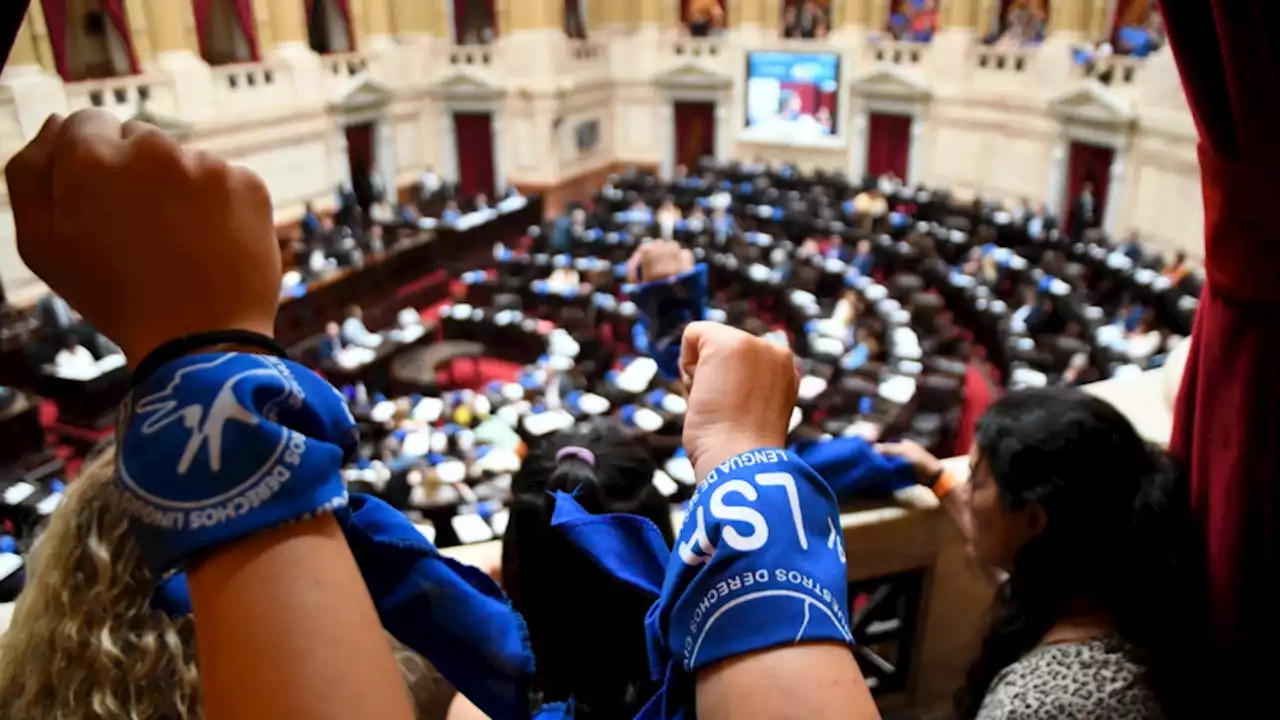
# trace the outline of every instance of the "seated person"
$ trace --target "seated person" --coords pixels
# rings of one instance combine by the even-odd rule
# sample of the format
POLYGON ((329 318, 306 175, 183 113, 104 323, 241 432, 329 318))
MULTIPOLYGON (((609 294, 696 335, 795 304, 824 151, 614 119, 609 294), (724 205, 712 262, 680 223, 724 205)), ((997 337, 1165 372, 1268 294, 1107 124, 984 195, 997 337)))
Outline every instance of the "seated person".
POLYGON ((1173 262, 1163 270, 1163 274, 1170 282, 1175 287, 1185 279, 1191 273, 1191 268, 1187 258, 1186 252, 1182 250, 1178 250, 1175 254, 1173 262))
POLYGON ((313 209, 312 205, 309 201, 304 204, 304 214, 300 222, 300 225, 304 239, 309 239, 320 233, 323 226, 318 216, 313 209))
POLYGON ((618 220, 624 223, 637 224, 648 224, 653 222, 654 218, 654 213, 646 204, 642 198, 637 197, 633 202, 628 209, 618 213, 618 220))
POLYGON ((549 290, 556 292, 564 292, 570 290, 579 290, 581 283, 580 275, 577 270, 567 263, 565 264, 560 264, 552 270, 546 281, 549 290))
POLYGON ((55 370, 58 374, 82 376, 98 374, 97 362, 91 351, 79 343, 74 335, 67 333, 63 339, 62 347, 57 353, 54 359, 55 370))
POLYGON ((385 252, 384 231, 382 225, 376 223, 370 227, 368 235, 368 246, 369 252, 376 255, 385 252))
POLYGON ((1092 371, 1088 354, 1081 351, 1072 356, 1060 379, 1059 384, 1073 386, 1083 384, 1097 379, 1097 373, 1092 371))
POLYGON ((475 196, 473 206, 475 212, 482 212, 490 210, 489 202, 486 194, 482 193, 479 193, 475 196))
POLYGON ((879 176, 876 186, 882 195, 887 196, 891 196, 897 193, 903 186, 902 180, 891 170, 879 176))
POLYGON ((1046 206, 1042 203, 1033 215, 1027 218, 1026 223, 1026 230, 1028 237, 1034 240, 1038 240, 1044 237, 1046 233, 1056 228, 1056 223, 1049 214, 1046 206))
POLYGON ((871 242, 866 239, 861 239, 856 244, 854 254, 849 264, 858 271, 861 275, 868 276, 871 274, 874 264, 874 257, 872 253, 871 242))
POLYGON ((441 221, 447 224, 451 223, 455 223, 462 218, 462 213, 456 200, 451 198, 445 202, 441 215, 441 221))
POLYGON ((1137 328, 1127 337, 1126 353, 1130 359, 1139 365, 1143 365, 1161 350, 1163 342, 1163 335, 1155 326, 1154 313, 1144 312, 1138 322, 1137 328))
POLYGON ((853 210, 860 220, 859 226, 865 231, 869 231, 875 221, 886 216, 889 211, 888 203, 878 187, 871 187, 859 193, 853 200, 853 210))
POLYGON ((708 225, 708 218, 700 204, 695 204, 689 214, 685 219, 685 226, 690 232, 697 233, 701 232, 708 225))
POLYGON ((659 470, 644 444, 631 439, 613 422, 597 421, 578 431, 558 432, 534 443, 512 483, 513 500, 502 551, 502 579, 514 607, 525 618, 537 663, 534 693, 545 702, 574 700, 575 718, 606 719, 634 717, 658 686, 650 679, 643 621, 653 599, 637 595, 620 583, 615 583, 550 525, 558 505, 570 497, 589 514, 623 513, 641 516, 655 524, 669 548, 674 542, 670 505, 652 479, 659 470))
POLYGON ((334 322, 329 322, 325 324, 324 333, 317 351, 317 355, 320 360, 333 360, 345 346, 338 323, 334 322))
POLYGON ((346 311, 346 317, 341 326, 340 331, 341 339, 345 344, 368 348, 376 348, 382 343, 383 339, 381 335, 368 330, 363 321, 363 312, 359 305, 350 305, 346 311))
POLYGON ((425 201, 442 188, 443 184, 440 177, 430 165, 420 176, 418 184, 418 197, 420 201, 425 201))
POLYGON ((1022 289, 1020 296, 1020 303, 1010 316, 1010 329, 1016 333, 1026 333, 1028 326, 1034 324, 1038 318, 1038 313, 1041 309, 1038 294, 1034 288, 1027 286, 1022 289))
POLYGON ((660 237, 667 239, 673 238, 676 225, 682 218, 682 214, 680 210, 674 203, 674 202, 669 196, 663 202, 656 214, 656 219, 659 229, 660 237))
POLYGON ((733 216, 727 213, 725 209, 720 207, 714 207, 712 212, 711 221, 711 227, 719 237, 726 237, 736 232, 737 228, 736 222, 733 216))

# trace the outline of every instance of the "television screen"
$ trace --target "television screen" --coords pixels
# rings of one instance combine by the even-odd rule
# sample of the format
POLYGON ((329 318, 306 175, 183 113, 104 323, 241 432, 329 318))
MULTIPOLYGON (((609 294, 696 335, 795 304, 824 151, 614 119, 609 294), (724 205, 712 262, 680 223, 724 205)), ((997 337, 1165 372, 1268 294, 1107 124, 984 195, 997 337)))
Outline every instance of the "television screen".
POLYGON ((839 84, 839 56, 829 53, 751 52, 747 57, 746 126, 752 139, 788 142, 811 142, 839 134, 837 101, 839 84))

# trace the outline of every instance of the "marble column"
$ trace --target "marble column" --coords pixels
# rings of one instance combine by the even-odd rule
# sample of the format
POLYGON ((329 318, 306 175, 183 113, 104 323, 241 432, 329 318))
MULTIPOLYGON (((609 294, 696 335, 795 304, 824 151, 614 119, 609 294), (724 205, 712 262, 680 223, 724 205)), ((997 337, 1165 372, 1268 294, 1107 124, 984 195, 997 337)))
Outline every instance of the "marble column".
POLYGON ((857 107, 853 115, 853 126, 850 136, 849 181, 859 183, 867 169, 866 163, 869 149, 869 110, 864 99, 858 102, 857 107))
POLYGON ((389 13, 389 20, 390 32, 396 36, 412 36, 433 33, 434 25, 432 15, 435 9, 425 0, 390 0, 389 13))
POLYGON ((252 8, 254 15, 254 22, 257 39, 259 57, 265 56, 276 43, 271 21, 270 0, 253 0, 252 8))
POLYGON ((50 113, 65 113, 67 109, 67 98, 62 81, 56 74, 52 55, 47 46, 47 32, 39 2, 33 4, 20 26, 8 61, 0 75, 0 112, 15 118, 23 141, 34 137, 50 113), (40 39, 43 34, 46 45, 41 49, 40 39))
MULTIPOLYGON (((1094 4, 1091 0, 1081 0, 1077 2, 1060 2, 1052 3, 1047 29, 1048 33, 1062 32, 1079 33, 1084 33, 1088 32, 1094 4)), ((1107 0, 1101 0, 1103 4, 1107 0)))
POLYGON ((924 124, 921 110, 913 112, 909 133, 909 140, 910 144, 908 154, 907 177, 903 179, 907 185, 914 186, 920 181, 920 167, 924 137, 924 124))
POLYGON ((732 155, 729 148, 732 141, 732 123, 730 119, 731 100, 727 97, 721 96, 715 99, 714 119, 715 125, 715 157, 717 161, 728 160, 732 155))
MULTIPOLYGON (((358 20, 356 27, 358 40, 357 45, 358 49, 378 50, 395 45, 391 27, 391 9, 388 0, 363 0, 363 11, 359 17, 352 20, 358 20)), ((352 3, 353 8, 358 4, 352 3)))
POLYGON ((500 108, 494 108, 491 112, 491 134, 494 182, 495 187, 493 189, 496 197, 507 188, 509 170, 507 166, 507 160, 508 154, 505 150, 504 137, 504 114, 500 108))
POLYGON ((1113 151, 1113 160, 1109 171, 1108 190, 1105 200, 1106 204, 1102 227, 1111 236, 1115 238, 1118 234, 1118 222, 1120 211, 1124 199, 1128 154, 1129 156, 1128 142, 1115 147, 1113 151))
POLYGON ((149 30, 150 22, 150 0, 124 0, 125 13, 135 54, 141 70, 145 71, 153 62, 153 56, 152 41, 149 30))
POLYGON ((150 61, 144 60, 142 50, 138 54, 144 70, 153 69, 169 77, 168 93, 158 89, 153 93, 154 105, 151 110, 164 114, 172 114, 176 117, 189 122, 207 118, 216 113, 212 91, 212 77, 210 69, 201 56, 195 29, 194 15, 191 3, 168 0, 138 0, 145 4, 145 32, 137 25, 142 13, 134 13, 134 0, 129 0, 130 21, 135 33, 135 46, 140 36, 145 35, 150 41, 150 61), (171 92, 171 108, 164 97, 171 92))
POLYGON ((276 51, 291 51, 300 49, 310 52, 307 30, 307 20, 303 3, 298 0, 268 0, 272 34, 276 51))
POLYGON ((772 31, 776 33, 780 32, 781 24, 781 18, 780 3, 766 3, 760 8, 759 21, 759 25, 766 33, 766 37, 768 37, 768 31, 772 31))
MULTIPOLYGON (((1077 4, 1081 6, 1077 11, 1081 15, 1080 22, 1080 31, 1086 33, 1089 39, 1099 39, 1109 35, 1114 21, 1115 7, 1116 0, 1082 0, 1077 4)), ((1059 11, 1055 6, 1054 13, 1059 11)))
POLYGON ((1063 207, 1065 198, 1067 175, 1069 171, 1068 162, 1070 138, 1063 132, 1058 138, 1052 152, 1051 168, 1048 185, 1046 192, 1045 203, 1051 213, 1062 219, 1064 211, 1070 209, 1063 207))
POLYGON ((973 28, 977 20, 984 0, 946 0, 941 3, 941 14, 940 29, 973 28))
MULTIPOLYGON (((661 95, 658 99, 659 105, 659 130, 657 134, 661 148, 660 157, 659 178, 669 179, 674 176, 675 160, 675 139, 673 135, 674 123, 674 102, 669 98, 661 95)), ((717 153, 722 152, 717 147, 717 153)))

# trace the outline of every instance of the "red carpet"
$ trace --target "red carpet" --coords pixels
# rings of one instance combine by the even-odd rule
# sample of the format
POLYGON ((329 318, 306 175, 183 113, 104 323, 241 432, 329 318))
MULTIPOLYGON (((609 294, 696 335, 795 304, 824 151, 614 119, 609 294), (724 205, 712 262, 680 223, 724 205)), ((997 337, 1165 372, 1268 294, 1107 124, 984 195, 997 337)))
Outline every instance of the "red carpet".
POLYGON ((443 389, 480 389, 490 382, 497 381, 504 383, 516 381, 521 371, 521 365, 512 362, 486 357, 474 361, 467 359, 456 359, 448 366, 440 369, 437 374, 437 385, 443 389))

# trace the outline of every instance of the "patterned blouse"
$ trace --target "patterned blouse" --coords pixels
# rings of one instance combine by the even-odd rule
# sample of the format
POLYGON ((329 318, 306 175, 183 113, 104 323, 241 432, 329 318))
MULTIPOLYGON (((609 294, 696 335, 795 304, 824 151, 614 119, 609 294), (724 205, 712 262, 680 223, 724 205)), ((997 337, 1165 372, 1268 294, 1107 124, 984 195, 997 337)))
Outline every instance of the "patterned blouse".
POLYGON ((1036 648, 1002 671, 994 678, 976 720, 1161 720, 1164 716, 1152 692, 1142 681, 1143 668, 1126 654, 1124 643, 1113 636, 1078 643, 1046 645, 1036 648))

